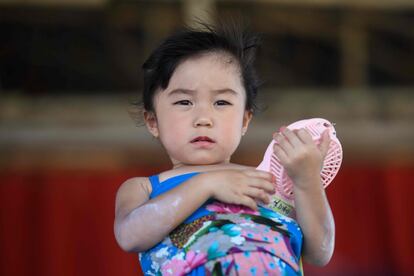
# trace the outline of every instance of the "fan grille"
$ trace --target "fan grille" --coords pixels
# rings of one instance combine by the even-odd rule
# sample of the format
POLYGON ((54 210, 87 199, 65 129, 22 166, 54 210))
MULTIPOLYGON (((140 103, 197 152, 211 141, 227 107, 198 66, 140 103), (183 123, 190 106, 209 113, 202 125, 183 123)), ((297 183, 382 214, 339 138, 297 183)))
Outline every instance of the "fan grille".
MULTIPOLYGON (((337 138, 335 130, 332 124, 324 119, 316 118, 295 122, 287 127, 292 130, 294 129, 305 128, 311 135, 316 144, 320 143, 321 136, 325 129, 329 128, 331 140, 323 165, 320 175, 321 175, 321 181, 323 188, 326 188, 332 181, 338 172, 341 166, 343 153, 341 144, 337 138)), ((276 193, 280 195, 283 199, 293 205, 294 205, 293 183, 287 174, 285 169, 281 164, 277 157, 273 152, 273 143, 277 143, 274 139, 269 146, 264 159, 266 159, 266 155, 271 154, 271 156, 268 165, 268 169, 276 178, 276 193)))

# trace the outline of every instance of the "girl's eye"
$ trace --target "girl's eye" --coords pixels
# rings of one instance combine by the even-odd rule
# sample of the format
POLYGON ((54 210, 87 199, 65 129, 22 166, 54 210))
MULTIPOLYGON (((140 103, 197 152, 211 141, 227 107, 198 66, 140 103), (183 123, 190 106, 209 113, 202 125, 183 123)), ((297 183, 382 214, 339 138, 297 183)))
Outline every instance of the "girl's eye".
POLYGON ((191 102, 188 100, 182 100, 175 102, 174 105, 191 105, 191 102))
POLYGON ((223 100, 218 100, 220 101, 216 101, 216 104, 220 106, 223 105, 230 105, 232 104, 227 101, 223 100))

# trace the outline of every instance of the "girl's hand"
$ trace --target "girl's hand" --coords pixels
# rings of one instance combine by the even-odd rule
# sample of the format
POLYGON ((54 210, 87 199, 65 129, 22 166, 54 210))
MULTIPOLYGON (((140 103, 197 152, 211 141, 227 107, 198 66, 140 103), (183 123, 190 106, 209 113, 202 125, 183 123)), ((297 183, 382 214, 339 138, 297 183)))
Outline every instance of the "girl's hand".
POLYGON ((329 133, 327 129, 322 135, 321 142, 318 147, 306 129, 290 130, 288 128, 284 128, 278 133, 274 134, 274 138, 278 143, 274 143, 274 151, 276 155, 285 169, 288 175, 292 180, 296 187, 301 188, 306 188, 309 183, 315 181, 308 181, 312 179, 320 179, 320 172, 322 168, 323 162, 328 150, 330 142, 329 133))
POLYGON ((199 175, 203 178, 203 183, 210 188, 212 197, 224 203, 244 205, 254 210, 257 210, 257 202, 269 203, 269 196, 275 193, 275 188, 272 182, 273 178, 272 173, 251 169, 235 170, 230 169, 228 170, 223 170, 207 172, 199 175))

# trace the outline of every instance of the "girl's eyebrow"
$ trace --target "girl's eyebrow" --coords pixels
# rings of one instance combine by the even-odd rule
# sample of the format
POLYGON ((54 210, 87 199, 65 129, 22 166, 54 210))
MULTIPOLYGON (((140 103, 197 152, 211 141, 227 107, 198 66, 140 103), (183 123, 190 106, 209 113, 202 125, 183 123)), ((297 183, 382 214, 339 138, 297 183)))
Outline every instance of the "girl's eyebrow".
POLYGON ((171 96, 177 94, 189 94, 191 95, 195 93, 195 90, 186 89, 178 88, 179 89, 174 89, 168 93, 168 96, 171 96))
MULTIPOLYGON (((178 88, 179 89, 174 89, 168 93, 168 96, 171 96, 177 94, 187 94, 191 95, 195 93, 196 92, 195 90, 178 88)), ((229 93, 234 95, 238 95, 239 94, 235 91, 229 88, 223 88, 225 89, 212 90, 217 94, 225 94, 229 93)))
POLYGON ((218 94, 224 94, 229 93, 234 95, 238 95, 239 94, 235 91, 229 88, 225 88, 225 89, 214 90, 214 92, 216 92, 218 94))

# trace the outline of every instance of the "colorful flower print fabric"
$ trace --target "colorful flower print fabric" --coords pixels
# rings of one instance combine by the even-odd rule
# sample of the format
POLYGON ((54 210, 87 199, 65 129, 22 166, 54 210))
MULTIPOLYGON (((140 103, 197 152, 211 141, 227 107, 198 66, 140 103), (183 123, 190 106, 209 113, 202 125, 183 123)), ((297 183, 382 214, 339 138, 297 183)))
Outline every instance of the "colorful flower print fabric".
POLYGON ((145 275, 302 275, 302 269, 300 263, 300 256, 303 237, 298 224, 292 219, 261 206, 257 211, 238 205, 225 204, 217 201, 209 201, 195 212, 203 215, 192 215, 195 219, 191 221, 187 220, 175 229, 161 242, 147 251, 139 254, 141 267, 145 275))

